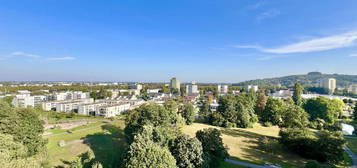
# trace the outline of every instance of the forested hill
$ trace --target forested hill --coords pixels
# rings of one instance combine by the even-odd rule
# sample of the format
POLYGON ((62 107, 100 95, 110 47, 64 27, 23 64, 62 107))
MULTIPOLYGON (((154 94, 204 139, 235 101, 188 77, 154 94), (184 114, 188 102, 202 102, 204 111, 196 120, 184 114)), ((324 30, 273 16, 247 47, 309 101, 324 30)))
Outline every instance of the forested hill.
POLYGON ((242 82, 234 84, 232 85, 239 86, 243 86, 253 84, 253 85, 266 86, 276 85, 280 84, 283 86, 292 86, 294 83, 299 82, 304 85, 308 85, 313 86, 318 84, 320 79, 325 78, 335 78, 337 81, 337 86, 340 87, 345 87, 350 85, 351 84, 357 84, 357 75, 353 75, 333 74, 323 74, 319 72, 310 72, 310 73, 303 75, 294 75, 281 77, 271 78, 259 79, 242 82))

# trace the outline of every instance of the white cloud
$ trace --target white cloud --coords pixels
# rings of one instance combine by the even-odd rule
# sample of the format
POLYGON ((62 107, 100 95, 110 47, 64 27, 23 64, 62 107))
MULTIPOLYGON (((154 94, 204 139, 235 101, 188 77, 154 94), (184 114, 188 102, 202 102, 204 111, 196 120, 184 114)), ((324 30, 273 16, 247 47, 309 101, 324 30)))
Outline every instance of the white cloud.
POLYGON ((272 18, 280 14, 281 12, 279 10, 273 9, 271 10, 269 10, 262 13, 257 16, 256 19, 259 21, 270 18, 272 18))
POLYGON ((268 2, 265 1, 260 1, 250 6, 248 7, 252 9, 257 9, 263 6, 268 2))
POLYGON ((353 54, 348 55, 351 57, 357 57, 357 53, 353 53, 353 54))
POLYGON ((75 60, 77 58, 73 57, 50 57, 52 58, 48 58, 48 60, 57 61, 71 60, 75 60))
POLYGON ((41 57, 38 55, 27 53, 20 51, 16 51, 12 53, 11 52, 10 57, 16 56, 20 56, 33 58, 37 58, 41 57))
MULTIPOLYGON (((312 39, 310 40, 303 41, 296 43, 285 45, 279 47, 273 48, 266 48, 258 46, 249 47, 250 48, 256 49, 263 52, 269 53, 280 54, 299 53, 303 53, 320 51, 324 51, 333 49, 349 47, 355 45, 355 41, 357 40, 357 31, 353 32, 345 33, 342 34, 325 37, 312 39)), ((247 45, 242 47, 238 45, 234 46, 237 48, 248 48, 247 45)))
POLYGON ((234 45, 233 47, 237 48, 252 49, 258 49, 258 50, 262 49, 261 46, 257 45, 234 45))

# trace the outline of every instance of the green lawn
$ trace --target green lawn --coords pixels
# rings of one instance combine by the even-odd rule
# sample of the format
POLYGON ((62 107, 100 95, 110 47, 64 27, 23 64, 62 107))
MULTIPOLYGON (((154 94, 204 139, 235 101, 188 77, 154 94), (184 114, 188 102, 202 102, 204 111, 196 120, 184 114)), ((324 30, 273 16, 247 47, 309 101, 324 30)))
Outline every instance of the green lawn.
POLYGON ((122 159, 121 158, 125 148, 126 144, 123 132, 124 125, 123 121, 114 121, 116 122, 105 123, 101 122, 90 124, 86 126, 82 126, 72 129, 72 133, 68 133, 65 131, 61 131, 57 130, 54 135, 47 136, 48 142, 47 146, 49 155, 49 161, 51 166, 63 165, 63 161, 68 161, 73 160, 76 156, 89 150, 93 151, 95 156, 95 160, 102 163, 104 167, 116 167, 122 159), (64 147, 59 147, 58 144, 60 140, 63 140, 68 144, 64 147))
POLYGON ((205 124, 195 123, 188 126, 183 127, 183 132, 192 136, 195 136, 196 131, 206 128, 216 128, 222 130, 222 135, 223 143, 229 148, 228 152, 233 159, 239 160, 261 165, 267 163, 278 164, 284 167, 301 167, 301 165, 304 165, 307 160, 293 153, 286 150, 277 140, 280 128, 276 127, 263 127, 257 123, 253 128, 248 128, 244 129, 240 128, 233 128, 229 129, 225 128, 211 126, 205 124))
POLYGON ((221 162, 220 164, 220 168, 248 168, 246 167, 245 167, 233 164, 225 162, 221 162))

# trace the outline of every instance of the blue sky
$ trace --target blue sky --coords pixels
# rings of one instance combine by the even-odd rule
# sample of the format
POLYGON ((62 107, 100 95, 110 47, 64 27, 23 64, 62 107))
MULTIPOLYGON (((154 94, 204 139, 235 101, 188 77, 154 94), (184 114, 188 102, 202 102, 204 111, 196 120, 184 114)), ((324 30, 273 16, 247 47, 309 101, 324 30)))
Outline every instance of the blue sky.
POLYGON ((353 0, 222 0, 154 0, 148 1, 128 0, 17 0, 0 0, 0 80, 58 80, 166 82, 174 75, 183 81, 212 82, 237 82, 252 79, 306 73, 310 71, 319 71, 327 73, 357 74, 357 1, 353 0))

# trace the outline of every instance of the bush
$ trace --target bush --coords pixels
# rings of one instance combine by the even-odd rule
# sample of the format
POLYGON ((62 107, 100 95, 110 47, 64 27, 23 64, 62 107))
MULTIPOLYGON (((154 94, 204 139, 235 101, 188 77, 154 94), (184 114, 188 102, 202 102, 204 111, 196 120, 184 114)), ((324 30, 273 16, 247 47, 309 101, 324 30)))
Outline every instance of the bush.
POLYGON ((265 122, 264 121, 263 126, 267 127, 271 127, 272 125, 272 123, 270 122, 265 122))
POLYGON ((345 141, 340 133, 336 133, 325 131, 319 132, 315 138, 312 132, 306 129, 296 128, 285 129, 280 131, 280 142, 290 150, 308 159, 312 159, 317 160, 321 162, 325 162, 334 164, 339 162, 343 160, 343 152, 344 152, 343 148, 345 141))

